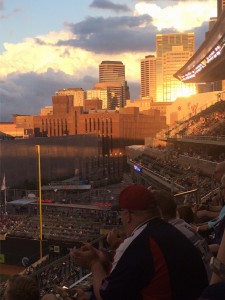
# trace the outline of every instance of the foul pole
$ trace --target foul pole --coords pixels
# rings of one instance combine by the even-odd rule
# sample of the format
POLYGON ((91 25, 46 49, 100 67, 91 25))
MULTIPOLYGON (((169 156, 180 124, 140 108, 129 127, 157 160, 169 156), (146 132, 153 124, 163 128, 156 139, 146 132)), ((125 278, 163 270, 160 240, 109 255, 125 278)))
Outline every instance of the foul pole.
POLYGON ((42 200, 41 183, 41 167, 40 150, 40 145, 36 145, 37 149, 38 163, 38 182, 39 198, 39 213, 40 235, 40 257, 41 259, 43 255, 42 252, 42 200))

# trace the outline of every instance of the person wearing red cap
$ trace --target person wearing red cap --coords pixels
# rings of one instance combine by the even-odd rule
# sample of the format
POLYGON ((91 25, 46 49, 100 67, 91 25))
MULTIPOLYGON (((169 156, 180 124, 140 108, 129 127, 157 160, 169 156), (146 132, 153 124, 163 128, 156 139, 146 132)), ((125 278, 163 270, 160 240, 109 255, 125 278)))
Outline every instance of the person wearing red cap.
POLYGON ((152 192, 143 186, 137 185, 131 185, 122 190, 119 196, 119 208, 121 212, 121 218, 127 237, 119 246, 116 251, 110 272, 108 274, 104 266, 104 259, 99 250, 90 245, 86 245, 78 249, 71 250, 71 256, 78 264, 91 270, 93 283, 93 289, 94 293, 85 299, 110 300, 183 300, 194 300, 198 298, 203 290, 208 284, 207 275, 200 255, 198 251, 188 239, 178 230, 173 226, 162 219, 159 208, 152 192))

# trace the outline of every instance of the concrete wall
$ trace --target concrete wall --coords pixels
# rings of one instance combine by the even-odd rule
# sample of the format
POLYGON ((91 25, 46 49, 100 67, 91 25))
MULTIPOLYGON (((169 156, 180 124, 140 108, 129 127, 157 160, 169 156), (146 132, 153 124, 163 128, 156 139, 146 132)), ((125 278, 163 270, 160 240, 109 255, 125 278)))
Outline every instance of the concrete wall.
POLYGON ((64 177, 73 176, 76 168, 79 168, 79 157, 83 158, 86 157, 97 156, 101 148, 100 142, 96 135, 90 135, 82 135, 63 137, 36 138, 28 139, 7 141, 5 140, 0 141, 0 179, 1 181, 5 173, 6 183, 7 187, 23 184, 25 180, 38 182, 37 153, 37 148, 35 145, 40 145, 41 153, 41 175, 43 180, 53 180, 64 177))

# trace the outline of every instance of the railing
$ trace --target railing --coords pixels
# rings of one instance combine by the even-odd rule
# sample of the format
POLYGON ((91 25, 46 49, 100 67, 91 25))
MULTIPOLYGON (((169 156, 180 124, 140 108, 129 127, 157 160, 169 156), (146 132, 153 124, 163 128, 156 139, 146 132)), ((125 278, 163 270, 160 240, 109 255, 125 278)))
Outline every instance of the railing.
MULTIPOLYGON (((159 174, 158 173, 151 170, 145 166, 139 164, 131 159, 128 158, 127 161, 127 163, 133 166, 135 165, 139 167, 142 171, 142 173, 151 177, 164 185, 172 190, 178 191, 182 190, 183 192, 185 189, 184 187, 174 182, 174 181, 167 178, 159 174)), ((141 175, 141 172, 137 173, 141 175)))
POLYGON ((200 193, 199 189, 193 189, 193 190, 182 192, 174 195, 175 198, 177 198, 181 196, 192 195, 190 194, 195 194, 196 204, 200 204, 201 200, 200 197, 200 193))

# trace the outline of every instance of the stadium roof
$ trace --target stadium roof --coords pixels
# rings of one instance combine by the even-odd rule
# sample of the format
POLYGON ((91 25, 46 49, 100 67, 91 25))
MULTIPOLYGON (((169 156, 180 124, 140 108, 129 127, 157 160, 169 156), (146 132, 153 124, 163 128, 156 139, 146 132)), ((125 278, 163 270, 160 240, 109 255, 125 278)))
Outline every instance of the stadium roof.
POLYGON ((174 74, 174 77, 184 82, 191 83, 200 83, 217 81, 225 79, 225 8, 222 13, 210 32, 208 34, 205 40, 196 52, 183 67, 174 74))

